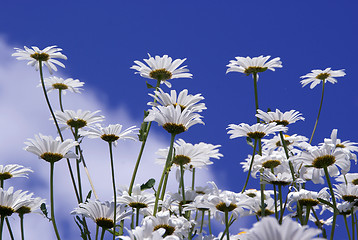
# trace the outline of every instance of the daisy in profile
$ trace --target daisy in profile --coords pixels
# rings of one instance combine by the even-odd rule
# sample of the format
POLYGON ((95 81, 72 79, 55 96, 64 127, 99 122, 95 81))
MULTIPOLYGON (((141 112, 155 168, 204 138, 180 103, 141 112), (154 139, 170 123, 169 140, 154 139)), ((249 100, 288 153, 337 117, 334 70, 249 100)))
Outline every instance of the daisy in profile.
POLYGON ((1 181, 12 178, 17 177, 28 177, 28 173, 34 172, 33 171, 33 170, 17 164, 11 164, 7 165, 0 165, 0 179, 1 181))
POLYGON ((123 127, 121 124, 117 124, 113 125, 111 124, 106 127, 104 127, 100 124, 96 124, 94 127, 90 126, 88 131, 84 131, 84 130, 79 132, 81 136, 87 136, 90 138, 100 138, 105 141, 111 143, 117 144, 117 140, 124 139, 138 140, 137 135, 138 128, 135 127, 137 126, 132 126, 124 130, 123 131, 123 127))
POLYGON ((139 61, 134 61, 135 65, 130 68, 138 71, 135 72, 146 78, 155 79, 159 82, 166 84, 170 89, 171 85, 167 80, 171 79, 180 78, 192 78, 192 75, 186 67, 187 66, 183 66, 179 67, 186 59, 177 59, 173 61, 171 57, 168 57, 168 55, 164 55, 163 57, 158 56, 152 57, 148 53, 149 59, 142 59, 146 64, 139 61))
POLYGON ((72 110, 56 111, 55 114, 57 120, 59 124, 63 124, 66 125, 64 129, 68 128, 72 128, 79 129, 88 126, 90 126, 96 123, 104 121, 104 116, 100 115, 96 115, 101 111, 89 112, 91 111, 84 111, 80 109, 76 111, 76 112, 72 110))
POLYGON ((40 135, 35 135, 35 139, 28 139, 28 142, 25 142, 26 145, 25 150, 32 153, 36 155, 40 158, 48 162, 53 163, 58 161, 64 158, 77 158, 78 156, 69 150, 78 145, 78 142, 74 141, 71 139, 67 139, 62 142, 58 136, 55 140, 52 136, 46 136, 39 134, 40 135))
POLYGON ((80 203, 79 206, 72 211, 71 214, 78 215, 82 215, 86 217, 90 218, 95 222, 97 226, 101 227, 104 229, 109 229, 115 227, 113 226, 133 213, 130 211, 125 211, 124 206, 117 206, 116 211, 116 218, 114 221, 114 202, 101 202, 98 200, 94 200, 89 199, 84 203, 80 203))
POLYGON ((22 196, 24 197, 22 198, 27 200, 27 202, 25 204, 15 211, 20 215, 28 214, 39 210, 40 210, 40 206, 45 203, 45 199, 43 199, 39 197, 34 198, 32 193, 22 196))
MULTIPOLYGON (((308 149, 310 145, 306 142, 308 142, 308 138, 304 136, 294 134, 292 135, 285 135, 283 136, 285 143, 286 146, 290 153, 295 154, 302 152, 296 148, 304 149, 308 149)), ((268 150, 274 150, 283 151, 284 149, 280 135, 275 135, 273 138, 269 139, 262 139, 262 145, 263 149, 268 150)))
POLYGON ((186 131, 192 126, 196 124, 203 124, 205 123, 201 120, 202 116, 198 114, 193 112, 186 108, 183 111, 179 105, 175 106, 172 105, 166 106, 168 107, 160 106, 154 107, 148 110, 150 114, 143 120, 146 122, 157 121, 159 126, 163 126, 163 128, 172 134, 178 134, 186 131))
POLYGON ((41 62, 41 66, 46 65, 50 73, 51 74, 52 74, 52 70, 57 71, 57 69, 56 65, 58 65, 64 68, 65 68, 65 65, 59 61, 54 58, 58 58, 66 60, 67 60, 67 57, 61 53, 62 49, 54 45, 55 46, 51 46, 44 48, 46 49, 40 50, 38 47, 32 46, 32 49, 25 46, 24 45, 24 49, 15 48, 16 52, 11 55, 15 56, 17 60, 26 60, 28 61, 27 65, 35 66, 36 70, 38 70, 40 62, 41 62))
POLYGON ((305 119, 301 116, 302 114, 297 111, 293 110, 288 111, 283 113, 279 110, 277 108, 275 112, 265 112, 259 109, 256 111, 258 112, 255 116, 261 119, 267 123, 274 122, 275 122, 279 125, 287 126, 289 124, 294 123, 299 120, 303 120, 305 119))
POLYGON ((188 90, 186 89, 182 90, 178 95, 175 90, 171 90, 170 94, 164 92, 162 89, 158 88, 158 91, 154 91, 154 94, 149 93, 150 96, 154 98, 157 102, 149 102, 148 105, 155 107, 160 105, 165 106, 174 105, 174 106, 178 105, 183 109, 187 108, 194 112, 201 112, 206 109, 205 104, 206 103, 197 103, 200 101, 204 99, 204 97, 199 94, 194 95, 188 94, 188 90))
POLYGON ((238 125, 234 124, 230 124, 227 129, 229 129, 228 134, 231 134, 230 139, 231 139, 239 137, 248 137, 254 139, 260 139, 268 135, 273 133, 282 131, 285 132, 287 131, 287 127, 281 125, 277 125, 277 123, 273 123, 265 124, 257 123, 251 126, 245 123, 242 123, 238 125))
POLYGON ((2 189, 4 188, 0 188, 0 215, 3 216, 10 216, 23 206, 24 206, 30 201, 25 197, 27 193, 26 191, 18 190, 15 192, 13 191, 13 187, 11 187, 7 190, 2 189))
MULTIPOLYGON (((209 159, 211 158, 218 159, 223 156, 219 151, 220 145, 214 145, 201 142, 202 143, 196 144, 187 143, 182 139, 178 139, 174 145, 175 153, 174 157, 172 161, 176 166, 180 166, 181 164, 187 169, 203 167, 214 163, 209 159)), ((160 156, 156 162, 160 164, 165 164, 168 154, 169 148, 165 149, 160 149, 156 154, 160 156)))
POLYGON ((325 238, 318 238, 317 235, 321 233, 321 230, 313 228, 309 228, 308 226, 302 226, 297 222, 288 217, 283 219, 281 226, 275 217, 265 217, 260 221, 254 224, 252 228, 246 231, 246 233, 241 234, 240 237, 241 240, 254 240, 258 239, 263 240, 284 239, 297 240, 322 240, 325 238))
POLYGON ((317 85, 323 81, 327 81, 333 84, 334 84, 338 81, 334 78, 337 77, 341 77, 347 75, 344 71, 344 69, 338 70, 331 70, 331 68, 327 68, 324 70, 313 70, 309 73, 299 78, 304 79, 299 82, 302 84, 302 87, 307 86, 305 85, 311 84, 310 87, 312 89, 317 85))
MULTIPOLYGON (((52 77, 46 78, 44 80, 45 87, 47 92, 50 92, 54 90, 58 90, 62 92, 60 93, 66 94, 67 90, 74 93, 81 93, 79 92, 83 89, 81 88, 84 84, 84 82, 81 82, 77 79, 70 78, 64 79, 59 77, 53 76, 52 77)), ((42 86, 41 83, 37 86, 42 86)))
POLYGON ((235 56, 236 60, 230 60, 230 62, 227 66, 228 68, 226 72, 226 73, 233 72, 239 72, 243 73, 247 75, 260 73, 265 71, 268 69, 275 72, 275 68, 282 68, 282 62, 281 62, 279 57, 274 58, 267 62, 267 60, 272 56, 265 56, 264 58, 261 54, 261 56, 252 58, 248 57, 236 57, 235 56))
POLYGON ((358 173, 348 173, 344 175, 339 175, 336 179, 337 182, 342 183, 357 185, 358 185, 358 173))

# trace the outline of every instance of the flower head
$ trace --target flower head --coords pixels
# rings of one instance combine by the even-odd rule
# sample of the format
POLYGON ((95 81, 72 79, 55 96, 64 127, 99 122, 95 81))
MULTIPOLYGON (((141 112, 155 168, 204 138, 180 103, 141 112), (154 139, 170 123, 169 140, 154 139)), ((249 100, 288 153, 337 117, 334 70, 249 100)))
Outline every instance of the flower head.
POLYGON ((124 211, 124 207, 117 206, 116 211, 116 218, 114 222, 114 202, 101 202, 97 200, 94 201, 89 199, 84 203, 80 203, 78 208, 75 208, 70 214, 82 215, 90 218, 100 227, 106 229, 113 228, 115 224, 124 219, 133 213, 129 211, 127 212, 124 211))
POLYGON ((80 109, 76 112, 72 110, 56 111, 55 114, 56 119, 58 120, 59 124, 64 124, 67 126, 64 128, 75 128, 79 129, 88 126, 92 125, 96 123, 101 122, 104 120, 104 116, 99 115, 95 115, 101 111, 89 112, 91 111, 84 111, 80 109))
POLYGON ((172 105, 176 106, 178 105, 183 109, 187 108, 194 112, 201 112, 206 109, 205 104, 206 103, 197 103, 200 101, 204 99, 204 97, 199 94, 194 95, 188 94, 188 90, 186 89, 182 90, 177 96, 177 92, 175 90, 171 90, 170 94, 166 93, 161 89, 159 87, 158 91, 154 91, 155 94, 148 94, 153 97, 158 102, 149 102, 148 105, 153 106, 160 106, 158 105, 167 106, 172 105))
POLYGON ((198 114, 193 112, 186 108, 183 111, 180 106, 167 105, 167 107, 161 106, 154 107, 149 110, 149 115, 143 121, 148 122, 154 121, 158 122, 158 125, 161 126, 170 133, 174 134, 178 134, 188 130, 192 126, 199 123, 204 124, 205 123, 201 120, 202 116, 198 114))
POLYGON ((332 83, 333 84, 334 84, 338 81, 334 78, 337 77, 341 77, 346 75, 344 71, 344 69, 340 70, 331 70, 331 68, 327 68, 324 70, 313 70, 309 73, 301 77, 303 80, 300 81, 303 87, 311 83, 310 88, 312 89, 321 82, 323 81, 327 81, 332 83))
POLYGON ((121 124, 117 124, 113 125, 111 124, 106 127, 101 126, 100 124, 96 124, 94 128, 90 126, 88 131, 79 131, 80 135, 84 136, 88 136, 90 138, 100 138, 105 141, 111 143, 113 142, 115 146, 117 144, 117 140, 122 139, 126 139, 137 140, 137 135, 138 128, 135 126, 130 127, 122 131, 123 127, 121 124))
POLYGON ((28 193, 25 191, 26 192, 19 190, 13 193, 13 187, 11 187, 7 190, 3 190, 5 189, 0 188, 0 215, 3 216, 9 216, 13 214, 16 211, 23 206, 28 203, 29 200, 24 196, 28 193))
POLYGON ((62 142, 58 136, 55 140, 52 136, 46 136, 39 134, 40 135, 35 135, 35 139, 28 139, 29 142, 25 142, 26 145, 25 150, 33 153, 48 162, 56 162, 64 158, 77 158, 77 155, 70 151, 71 148, 78 145, 78 142, 74 141, 71 139, 67 139, 62 142))
POLYGON ((247 76, 251 74, 257 74, 257 73, 266 71, 268 69, 275 72, 275 68, 282 68, 282 62, 281 62, 279 57, 277 57, 267 62, 267 60, 272 56, 267 56, 263 57, 261 54, 261 56, 252 58, 248 57, 236 57, 236 60, 230 60, 230 62, 227 66, 228 68, 226 72, 226 73, 231 72, 240 72, 246 74, 247 76))
POLYGON ((275 122, 279 125, 287 126, 289 124, 294 123, 299 120, 303 120, 305 119, 301 116, 302 114, 297 111, 293 110, 288 111, 283 113, 279 110, 277 108, 275 112, 265 112, 259 109, 256 111, 258 112, 255 116, 261 119, 267 123, 274 122, 275 122))
POLYGON ((4 180, 16 177, 26 177, 27 179, 28 173, 33 172, 31 169, 23 167, 23 166, 16 164, 11 164, 7 165, 0 165, 0 180, 4 180))
POLYGON ((273 123, 265 124, 257 123, 251 126, 245 123, 242 123, 238 125, 234 124, 230 124, 227 129, 230 129, 227 134, 231 134, 230 139, 236 138, 239 137, 249 137, 253 139, 260 139, 270 134, 281 131, 287 131, 287 127, 273 123))
POLYGON ((167 80, 177 78, 191 78, 192 74, 188 73, 189 71, 186 66, 178 67, 187 59, 177 59, 173 61, 171 57, 168 57, 168 55, 164 55, 163 57, 158 56, 152 57, 148 53, 149 59, 142 59, 147 65, 139 61, 134 61, 135 65, 132 66, 131 69, 137 70, 139 74, 143 77, 152 79, 156 79, 156 80, 166 84, 170 89, 171 85, 167 80))
POLYGON ((38 47, 32 46, 32 49, 25 46, 24 45, 24 49, 15 48, 16 52, 11 55, 15 56, 17 60, 29 60, 28 65, 35 66, 37 71, 39 69, 40 63, 41 61, 41 66, 46 65, 51 75, 53 70, 57 71, 57 68, 55 64, 56 64, 64 68, 65 68, 65 65, 54 58, 58 58, 62 59, 67 60, 67 57, 61 53, 62 49, 54 45, 55 46, 51 46, 44 48, 46 49, 40 50, 38 47))
POLYGON ((31 193, 23 196, 23 199, 26 200, 26 203, 16 210, 16 213, 22 215, 34 212, 40 209, 40 206, 45 203, 45 199, 40 198, 40 197, 35 198, 31 197, 34 195, 31 193))
MULTIPOLYGON (((84 82, 81 82, 77 79, 75 79, 70 78, 64 79, 59 77, 54 76, 47 78, 44 79, 44 81, 45 87, 47 91, 47 92, 51 92, 51 91, 56 89, 61 91, 64 94, 66 94, 67 90, 74 93, 80 93, 81 88, 84 84, 84 82)), ((41 86, 41 84, 37 85, 40 86, 41 86)))

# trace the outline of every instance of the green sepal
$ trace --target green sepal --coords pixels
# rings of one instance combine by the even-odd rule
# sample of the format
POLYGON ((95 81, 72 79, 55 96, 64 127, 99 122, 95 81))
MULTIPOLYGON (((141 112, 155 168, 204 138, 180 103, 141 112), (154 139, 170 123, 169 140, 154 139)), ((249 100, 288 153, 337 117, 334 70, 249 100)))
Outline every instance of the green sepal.
POLYGON ((140 187, 142 191, 147 189, 151 189, 155 184, 155 179, 151 178, 152 179, 149 179, 146 183, 141 185, 141 187, 140 187))
POLYGON ((146 81, 146 85, 148 89, 149 89, 156 88, 154 87, 146 81))
POLYGON ((89 201, 87 200, 90 199, 92 194, 92 190, 90 190, 87 195, 86 198, 85 202, 89 201))
POLYGON ((47 212, 46 204, 44 203, 42 203, 40 207, 40 209, 47 219, 49 219, 49 222, 51 220, 48 216, 48 210, 47 212))

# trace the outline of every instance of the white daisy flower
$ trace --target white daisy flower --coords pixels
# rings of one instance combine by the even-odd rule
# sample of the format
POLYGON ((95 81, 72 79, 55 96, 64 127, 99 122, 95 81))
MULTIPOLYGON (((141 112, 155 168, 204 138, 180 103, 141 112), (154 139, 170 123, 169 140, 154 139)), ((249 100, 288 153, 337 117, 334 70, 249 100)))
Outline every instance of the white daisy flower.
MULTIPOLYGON (((296 154, 302 152, 299 150, 295 148, 306 149, 307 149, 308 142, 308 138, 304 136, 298 135, 297 134, 289 135, 284 134, 284 140, 287 148, 292 154, 296 154)), ((273 138, 269 139, 262 139, 262 147, 263 149, 268 151, 273 150, 284 151, 284 149, 280 135, 275 135, 273 138)))
POLYGON ((168 57, 168 55, 164 55, 163 57, 158 56, 152 57, 148 53, 149 59, 142 59, 147 65, 139 61, 134 61, 135 65, 132 66, 131 69, 137 70, 139 74, 143 77, 153 79, 160 81, 165 84, 170 88, 172 84, 166 80, 177 78, 192 78, 192 74, 188 73, 189 71, 186 66, 178 67, 187 59, 177 59, 173 61, 171 57, 168 57))
POLYGON ((177 236, 173 235, 168 235, 167 237, 166 230, 164 227, 153 231, 153 229, 152 222, 148 222, 144 221, 142 225, 143 226, 138 226, 134 229, 130 230, 126 229, 129 234, 129 236, 120 236, 119 239, 126 240, 179 240, 181 239, 177 236))
POLYGON ((148 110, 150 114, 143 121, 148 122, 154 121, 158 122, 158 125, 161 126, 170 133, 174 134, 178 134, 188 130, 192 126, 196 124, 203 124, 205 123, 201 120, 202 116, 198 114, 193 112, 186 108, 183 111, 179 105, 175 106, 172 105, 166 106, 168 107, 160 106, 154 107, 148 110))
POLYGON ((0 180, 4 180, 16 177, 24 177, 28 178, 28 173, 33 172, 33 170, 17 164, 9 164, 7 165, 0 165, 0 180))
POLYGON ((295 110, 291 110, 283 113, 279 110, 277 108, 275 112, 265 112, 259 109, 256 111, 258 112, 255 116, 261 119, 267 123, 274 122, 275 122, 279 125, 287 126, 289 124, 294 123, 299 120, 303 120, 305 119, 301 116, 302 114, 295 110))
POLYGON ((283 186, 291 184, 293 182, 292 175, 290 172, 280 172, 276 174, 273 174, 273 173, 269 171, 265 171, 263 175, 261 184, 265 184, 267 183, 275 185, 279 185, 283 186))
POLYGON ((235 56, 236 60, 230 60, 230 62, 227 66, 228 68, 226 72, 226 73, 233 72, 240 72, 246 74, 247 76, 254 73, 257 74, 257 73, 266 71, 268 69, 275 72, 275 68, 282 68, 282 62, 281 62, 279 57, 277 57, 267 62, 267 60, 272 56, 266 56, 264 58, 261 54, 261 56, 252 58, 248 57, 236 57, 235 56))
POLYGON ((68 125, 64 128, 75 128, 79 129, 88 126, 92 125, 96 123, 104 121, 104 116, 100 115, 95 115, 101 111, 97 111, 93 112, 80 110, 75 111, 71 110, 57 111, 55 112, 55 116, 59 124, 61 124, 68 125))
POLYGON ((339 175, 336 179, 337 182, 350 184, 357 185, 358 185, 358 173, 348 173, 344 175, 339 175))
POLYGON ((309 73, 305 75, 300 77, 302 80, 300 81, 303 87, 311 83, 310 88, 312 89, 317 85, 323 81, 327 81, 333 84, 334 84, 338 81, 334 78, 337 77, 341 77, 347 75, 345 74, 344 69, 338 70, 331 70, 331 68, 327 68, 324 70, 313 70, 309 73))
POLYGON ((333 189, 335 193, 335 196, 345 201, 352 202, 356 201, 358 198, 358 187, 357 185, 347 184, 338 184, 340 185, 334 184, 335 188, 333 189))
MULTIPOLYGON (((264 217, 269 216, 273 214, 275 214, 275 203, 274 199, 270 197, 271 198, 265 198, 264 203, 265 207, 264 212, 264 217)), ((254 200, 250 206, 250 212, 251 212, 259 217, 262 217, 262 213, 261 200, 260 198, 253 198, 253 200, 254 200)), ((279 205, 279 201, 277 204, 278 211, 280 209, 279 205)), ((253 215, 250 213, 248 213, 248 215, 253 215)))
POLYGON ((155 197, 153 194, 145 193, 147 192, 141 190, 139 183, 138 185, 133 186, 133 190, 131 194, 130 194, 126 191, 119 197, 117 197, 117 203, 124 204, 134 209, 139 209, 141 214, 146 215, 152 214, 152 208, 154 207, 155 201, 155 197))
POLYGON ((153 94, 149 93, 150 96, 154 98, 158 102, 149 102, 148 105, 155 107, 160 105, 165 106, 174 105, 174 106, 178 105, 183 109, 187 108, 194 112, 201 112, 206 109, 205 104, 206 103, 197 103, 200 101, 204 99, 204 97, 199 94, 194 95, 188 94, 188 90, 186 89, 182 90, 177 96, 177 92, 175 90, 171 90, 170 94, 166 93, 161 89, 159 87, 158 91, 154 91, 155 94, 153 94))
POLYGON ((78 142, 74 141, 71 139, 67 139, 62 142, 58 136, 55 140, 52 136, 46 136, 39 134, 40 135, 35 135, 35 139, 28 139, 29 142, 24 142, 27 146, 23 149, 34 154, 48 162, 56 162, 64 158, 77 158, 77 155, 70 151, 70 149, 78 145, 78 142))
POLYGON ((272 217, 265 217, 260 221, 254 224, 252 228, 246 231, 246 233, 241 234, 240 237, 241 240, 258 240, 256 239, 265 240, 279 239, 302 240, 322 240, 325 238, 318 238, 317 235, 321 233, 321 230, 314 228, 309 228, 309 226, 302 226, 297 222, 289 218, 284 218, 282 224, 280 225, 276 218, 272 217))
MULTIPOLYGON (((64 94, 66 94, 68 89, 71 92, 76 93, 80 93, 80 91, 84 89, 80 88, 84 85, 84 82, 81 82, 77 79, 70 78, 64 79, 59 77, 53 76, 52 77, 46 78, 44 80, 45 87, 47 92, 50 92, 56 89, 61 91, 64 94)), ((37 86, 41 87, 42 86, 41 83, 37 86)))
POLYGON ((44 48, 46 49, 40 50, 38 47, 32 46, 32 49, 25 46, 24 47, 24 51, 23 49, 15 48, 16 52, 11 55, 15 56, 17 60, 26 60, 30 61, 26 64, 28 65, 35 66, 37 71, 39 68, 39 63, 41 60, 41 66, 46 65, 50 73, 51 74, 52 74, 52 70, 57 71, 57 68, 55 64, 56 64, 64 68, 65 68, 65 65, 59 61, 54 58, 58 58, 66 60, 67 60, 67 57, 61 53, 62 49, 54 45, 55 46, 51 46, 44 48))
POLYGON ((26 204, 25 204, 15 211, 20 215, 22 215, 34 212, 40 210, 41 205, 44 203, 45 203, 46 200, 39 197, 33 198, 33 193, 25 195, 22 197, 27 200, 26 204))
POLYGON ((76 215, 82 215, 90 218, 100 227, 106 229, 113 228, 115 224, 126 218, 133 213, 130 211, 125 212, 124 205, 122 206, 117 205, 116 212, 116 218, 114 222, 114 202, 101 202, 98 200, 94 200, 89 199, 84 203, 80 203, 78 208, 76 208, 70 213, 76 215))
MULTIPOLYGON (((172 161, 176 166, 180 166, 182 163, 184 167, 188 169, 194 168, 198 168, 213 164, 210 158, 214 158, 218 159, 223 156, 219 151, 220 145, 214 145, 201 142, 201 143, 193 145, 194 144, 186 143, 183 139, 179 139, 174 143, 175 155, 172 161)), ((156 162, 160 164, 165 164, 168 154, 169 148, 165 149, 160 149, 156 154, 160 156, 156 162)))
POLYGON ((3 190, 5 189, 0 188, 0 215, 3 216, 9 216, 16 212, 21 207, 26 205, 29 201, 25 196, 27 193, 27 191, 18 190, 15 192, 13 192, 13 187, 11 187, 7 190, 3 190))
POLYGON ((305 207, 309 206, 310 207, 318 208, 317 207, 320 203, 321 202, 317 199, 320 198, 329 201, 331 195, 326 192, 327 188, 323 188, 320 192, 310 191, 303 189, 298 190, 300 191, 294 192, 290 192, 288 195, 287 199, 288 209, 292 211, 293 210, 292 205, 295 203, 299 202, 301 206, 305 207))
POLYGON ((123 126, 121 124, 117 124, 113 125, 111 124, 106 127, 102 127, 100 124, 96 124, 95 127, 90 126, 88 131, 80 130, 79 132, 81 136, 87 136, 90 138, 100 138, 105 141, 112 143, 113 142, 115 146, 117 144, 117 140, 126 139, 136 140, 138 139, 137 135, 137 131, 139 130, 136 126, 132 126, 124 130, 122 130, 123 126))
POLYGON ((324 168, 327 167, 328 172, 331 177, 339 176, 339 171, 338 167, 341 168, 343 174, 347 173, 350 169, 351 164, 348 158, 347 154, 341 151, 337 150, 333 146, 329 145, 324 145, 319 148, 315 148, 310 151, 306 152, 302 152, 301 156, 297 156, 297 164, 302 164, 302 168, 303 178, 307 180, 312 180, 315 184, 319 183, 323 184, 324 182, 323 176, 325 175, 324 168))
POLYGON ((238 125, 234 124, 230 124, 227 129, 230 129, 227 134, 231 134, 230 139, 236 138, 239 137, 249 137, 253 139, 260 139, 268 135, 273 133, 282 131, 286 132, 287 131, 287 127, 273 123, 265 124, 257 123, 251 126, 245 123, 242 123, 238 125))

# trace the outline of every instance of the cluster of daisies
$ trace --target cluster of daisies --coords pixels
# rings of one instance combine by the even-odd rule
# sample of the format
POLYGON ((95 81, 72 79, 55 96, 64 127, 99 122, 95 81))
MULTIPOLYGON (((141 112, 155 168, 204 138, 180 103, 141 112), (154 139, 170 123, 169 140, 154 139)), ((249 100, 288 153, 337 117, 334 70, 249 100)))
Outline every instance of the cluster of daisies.
MULTIPOLYGON (((148 105, 142 125, 125 128, 120 124, 103 125, 104 118, 99 111, 70 110, 64 109, 61 101, 56 112, 46 96, 50 92, 57 92, 60 97, 68 91, 79 94, 84 83, 76 79, 55 77, 43 78, 43 65, 52 73, 57 70, 57 66, 66 67, 58 59, 68 59, 56 45, 41 50, 37 47, 17 49, 13 56, 26 61, 40 71, 40 79, 51 115, 50 120, 55 123, 58 133, 56 137, 39 134, 25 142, 25 150, 34 154, 51 165, 50 183, 50 218, 57 239, 61 239, 61 227, 57 227, 55 217, 53 171, 56 162, 67 158, 68 169, 72 177, 74 191, 78 206, 70 213, 77 216, 76 220, 82 239, 103 239, 106 234, 115 239, 131 240, 190 239, 242 239, 298 239, 302 240, 327 238, 326 228, 331 228, 331 239, 333 239, 337 216, 342 215, 347 224, 347 217, 352 217, 352 230, 347 229, 347 234, 354 239, 357 220, 355 214, 358 203, 358 174, 350 172, 351 161, 356 162, 357 143, 337 139, 337 129, 333 130, 331 136, 316 146, 312 145, 307 137, 294 134, 288 136, 289 125, 305 119, 297 110, 266 112, 261 110, 255 97, 257 123, 251 125, 246 123, 230 124, 227 129, 230 139, 244 137, 254 152, 240 163, 247 177, 241 192, 234 192, 219 189, 214 182, 208 182, 206 186, 196 186, 195 181, 196 168, 204 168, 223 156, 219 151, 221 146, 203 142, 192 144, 177 136, 196 124, 204 124, 202 113, 206 108, 202 94, 189 94, 188 90, 166 92, 161 84, 171 88, 171 79, 192 77, 187 67, 182 65, 186 59, 173 59, 166 55, 135 61, 132 67, 142 77, 156 80, 155 88, 149 84, 149 89, 155 89, 149 95, 152 99, 148 105), (93 186, 84 156, 85 152, 80 146, 85 137, 102 139, 109 144, 112 175, 113 200, 101 201, 93 186), (158 150, 156 162, 164 167, 162 174, 144 184, 135 184, 136 174, 152 122, 157 122, 169 135, 171 140, 168 148, 158 150), (124 139, 137 140, 142 144, 129 187, 116 188, 112 148, 124 139), (83 196, 81 179, 72 168, 69 158, 76 159, 76 168, 85 170, 94 198, 83 196), (253 215, 258 220, 251 229, 234 229, 230 226, 240 218, 253 215), (171 174, 178 181, 178 188, 173 192, 166 189, 168 179, 171 174), (305 189, 308 182, 327 185, 318 192, 305 189), (246 189, 250 178, 259 179, 260 189, 246 189), (184 181, 185 172, 193 177, 190 183, 184 181), (67 139, 63 138, 65 130, 74 137, 67 139), (326 219, 321 216, 327 213, 331 216, 326 219), (86 223, 86 219, 91 219, 93 224, 86 223)), ((31 170, 18 165, 0 165, 0 195, 1 235, 5 219, 9 227, 8 216, 17 212, 23 221, 23 214, 35 211, 47 214, 45 200, 19 190, 14 192, 13 187, 4 188, 4 180, 14 177, 25 177, 31 170)), ((229 62, 227 72, 236 72, 253 75, 256 95, 258 74, 283 67, 280 58, 260 57, 237 57, 229 62)), ((311 84, 311 89, 318 84, 327 82, 336 83, 335 77, 345 76, 344 70, 327 70, 315 70, 301 77, 303 86, 311 84)))

